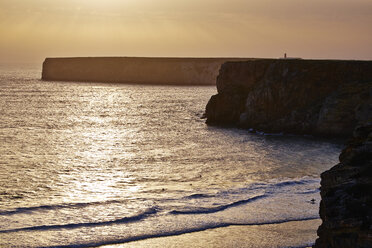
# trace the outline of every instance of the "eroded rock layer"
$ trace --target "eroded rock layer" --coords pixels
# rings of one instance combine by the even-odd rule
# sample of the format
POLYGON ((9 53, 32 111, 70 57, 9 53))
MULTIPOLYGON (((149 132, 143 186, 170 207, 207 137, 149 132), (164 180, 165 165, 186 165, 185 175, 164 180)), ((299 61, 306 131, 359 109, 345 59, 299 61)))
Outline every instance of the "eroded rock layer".
POLYGON ((218 94, 213 96, 207 104, 205 116, 208 124, 217 125, 234 125, 266 132, 280 132, 349 137, 357 125, 372 119, 372 61, 307 60, 297 59, 257 59, 249 61, 233 62, 227 62, 222 65, 217 81, 218 94))

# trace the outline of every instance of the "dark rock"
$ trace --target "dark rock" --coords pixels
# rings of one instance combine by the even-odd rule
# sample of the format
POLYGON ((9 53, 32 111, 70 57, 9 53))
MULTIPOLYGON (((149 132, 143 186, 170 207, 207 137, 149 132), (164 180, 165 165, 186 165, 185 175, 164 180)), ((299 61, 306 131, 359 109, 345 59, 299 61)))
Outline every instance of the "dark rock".
POLYGON ((187 85, 215 85, 215 80, 222 63, 229 61, 239 61, 248 59, 236 58, 186 58, 144 57, 77 57, 75 58, 46 58, 43 64, 42 75, 42 80, 53 81, 94 82, 99 82, 141 84, 187 85))
POLYGON ((239 119, 240 114, 244 108, 244 99, 241 95, 237 94, 230 95, 226 94, 216 95, 212 96, 206 107, 206 115, 207 119, 206 124, 213 124, 217 123, 220 125, 228 125, 237 122, 239 119))
POLYGON ((372 61, 346 61, 314 60, 256 59, 256 60, 237 62, 228 62, 222 65, 217 80, 217 86, 218 94, 212 97, 206 108, 207 123, 215 125, 234 125, 246 128, 252 128, 267 132, 281 132, 330 136, 339 136, 350 137, 355 126, 372 119, 371 113, 372 103, 372 61))
POLYGON ((346 248, 358 247, 363 248, 372 247, 372 123, 368 123, 355 129, 353 138, 342 152, 340 156, 340 163, 321 175, 321 192, 322 200, 320 204, 320 216, 323 221, 322 225, 318 229, 318 238, 314 247, 319 248, 328 247, 333 248, 346 248))
POLYGON ((321 191, 320 216, 323 221, 317 232, 319 236, 314 247, 319 248, 327 247, 334 248, 341 248, 358 247, 363 248, 372 247, 372 65, 372 61, 292 60, 258 59, 244 62, 228 62, 222 65, 217 81, 218 94, 213 96, 207 105, 205 114, 208 124, 219 125, 234 125, 247 128, 251 131, 280 132, 333 136, 353 137, 339 156, 340 163, 321 175, 321 191))

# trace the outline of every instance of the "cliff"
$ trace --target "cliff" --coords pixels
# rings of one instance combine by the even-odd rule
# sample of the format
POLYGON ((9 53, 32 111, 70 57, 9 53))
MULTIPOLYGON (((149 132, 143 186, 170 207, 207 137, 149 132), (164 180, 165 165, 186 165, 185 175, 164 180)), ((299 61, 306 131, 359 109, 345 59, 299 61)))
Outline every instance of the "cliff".
POLYGON ((372 122, 367 125, 356 128, 353 138, 342 152, 340 156, 340 163, 335 166, 321 175, 321 192, 322 200, 320 204, 320 216, 323 221, 322 225, 318 228, 318 239, 314 247, 317 248, 347 248, 358 247, 363 248, 372 247, 372 122))
POLYGON ((350 137, 355 126, 372 119, 372 61, 307 60, 297 59, 257 59, 241 62, 227 62, 222 65, 217 80, 217 86, 218 94, 211 97, 207 105, 205 115, 209 125, 232 125, 267 132, 280 132, 302 134, 310 134, 326 136, 339 136, 350 137))
POLYGON ((43 64, 42 76, 42 80, 55 81, 97 82, 128 83, 155 84, 198 85, 215 85, 215 79, 221 64, 227 61, 242 60, 235 58, 152 58, 130 57, 88 57, 84 58, 46 58, 43 64))
POLYGON ((358 247, 363 248, 372 247, 372 65, 372 61, 342 61, 320 60, 280 60, 259 59, 242 62, 228 62, 222 65, 217 81, 218 94, 211 97, 206 107, 207 124, 218 125, 233 125, 268 132, 281 132, 333 136, 354 137, 340 155, 340 163, 321 175, 321 193, 320 216, 323 222, 318 231, 318 238, 314 247, 319 248, 341 248, 358 247))

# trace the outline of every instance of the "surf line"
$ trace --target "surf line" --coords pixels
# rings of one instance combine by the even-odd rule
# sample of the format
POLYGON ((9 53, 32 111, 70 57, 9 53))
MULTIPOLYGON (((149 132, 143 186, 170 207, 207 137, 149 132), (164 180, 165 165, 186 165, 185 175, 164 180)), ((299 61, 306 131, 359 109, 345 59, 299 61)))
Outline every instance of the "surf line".
POLYGON ((60 245, 54 246, 44 246, 38 248, 77 248, 98 247, 108 245, 122 244, 131 242, 144 240, 154 238, 168 237, 182 235, 182 234, 193 233, 203 231, 220 228, 232 226, 259 226, 266 225, 281 224, 291 222, 306 221, 320 219, 319 217, 307 217, 309 218, 295 219, 296 218, 291 219, 287 219, 275 221, 271 221, 258 223, 222 223, 198 228, 181 230, 168 232, 164 233, 143 235, 114 240, 107 240, 99 242, 92 243, 78 244, 60 245))
POLYGON ((150 215, 156 214, 157 212, 156 208, 151 208, 140 214, 134 216, 117 219, 108 221, 98 222, 91 222, 75 223, 56 225, 48 225, 34 226, 21 228, 4 230, 0 230, 0 233, 10 233, 24 231, 41 231, 59 229, 72 229, 84 227, 95 227, 111 225, 116 224, 130 223, 131 222, 139 221, 146 218, 150 215))
POLYGON ((242 200, 225 205, 220 206, 212 208, 197 209, 191 210, 174 210, 169 212, 169 213, 174 215, 187 214, 200 214, 213 213, 217 212, 222 211, 229 208, 241 205, 260 199, 267 197, 268 195, 267 196, 266 194, 257 196, 244 200, 242 200))

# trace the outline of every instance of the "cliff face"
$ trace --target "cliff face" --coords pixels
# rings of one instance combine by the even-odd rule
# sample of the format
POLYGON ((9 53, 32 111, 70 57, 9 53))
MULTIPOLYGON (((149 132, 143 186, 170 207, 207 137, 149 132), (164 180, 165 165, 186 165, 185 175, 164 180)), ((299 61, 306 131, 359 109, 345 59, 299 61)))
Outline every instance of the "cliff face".
POLYGON ((320 204, 320 216, 323 221, 317 232, 319 237, 314 247, 319 248, 331 248, 372 247, 372 122, 367 125, 356 128, 353 138, 342 152, 340 156, 340 163, 321 175, 321 192, 322 200, 320 204))
POLYGON ((222 65, 217 81, 218 94, 211 97, 206 108, 207 123, 218 125, 236 125, 247 128, 252 128, 267 132, 281 132, 350 137, 353 133, 353 138, 340 155, 340 163, 321 175, 321 193, 320 216, 323 222, 318 231, 319 238, 315 243, 315 248, 327 248, 372 247, 372 65, 372 61, 266 60, 253 60, 242 62, 228 62, 222 65))
POLYGON ((222 63, 239 59, 234 58, 152 58, 130 57, 88 57, 84 58, 47 58, 43 64, 42 79, 50 81, 65 81, 88 82, 102 82, 125 83, 158 84, 203 85, 215 85, 215 79, 218 75, 218 71, 222 63))
POLYGON ((281 132, 335 136, 350 136, 355 126, 368 120, 372 119, 372 61, 341 61, 321 60, 257 59, 243 62, 228 62, 222 65, 217 81, 218 94, 212 97, 207 105, 206 110, 207 123, 215 125, 235 125, 245 128, 252 128, 267 132, 281 132))

